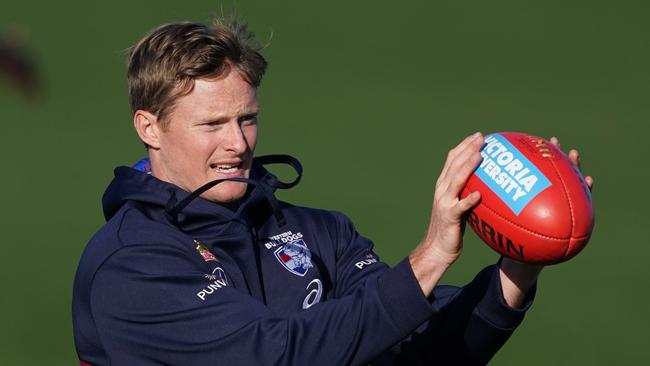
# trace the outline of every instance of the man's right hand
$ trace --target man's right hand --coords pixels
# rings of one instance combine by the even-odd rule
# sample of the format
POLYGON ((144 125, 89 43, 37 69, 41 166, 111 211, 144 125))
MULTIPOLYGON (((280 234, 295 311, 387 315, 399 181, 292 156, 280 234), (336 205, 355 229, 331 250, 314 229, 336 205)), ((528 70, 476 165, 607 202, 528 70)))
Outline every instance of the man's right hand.
POLYGON ((480 151, 484 143, 483 135, 478 132, 467 137, 448 153, 447 159, 436 184, 431 217, 426 236, 409 257, 410 264, 424 294, 428 297, 444 273, 458 258, 462 251, 462 242, 464 230, 463 216, 479 202, 481 197, 479 192, 475 191, 463 199, 460 199, 460 194, 470 176, 479 164, 481 160, 480 151))

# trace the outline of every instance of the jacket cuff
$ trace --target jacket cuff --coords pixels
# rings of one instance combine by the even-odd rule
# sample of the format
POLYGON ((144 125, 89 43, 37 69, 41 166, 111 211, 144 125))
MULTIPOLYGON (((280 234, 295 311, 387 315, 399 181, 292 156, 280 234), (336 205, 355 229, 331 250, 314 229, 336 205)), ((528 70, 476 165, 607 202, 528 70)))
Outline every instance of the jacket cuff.
POLYGON ((476 308, 481 317, 495 326, 502 329, 514 329, 522 322, 526 312, 532 305, 536 292, 537 282, 526 294, 521 308, 513 308, 509 306, 503 296, 502 286, 499 274, 499 269, 498 264, 491 267, 492 269, 486 293, 476 308))
POLYGON ((434 310, 432 306, 425 296, 413 272, 409 261, 407 257, 391 270, 387 271, 378 278, 379 296, 393 324, 403 338, 409 335, 419 326, 433 316, 434 310))

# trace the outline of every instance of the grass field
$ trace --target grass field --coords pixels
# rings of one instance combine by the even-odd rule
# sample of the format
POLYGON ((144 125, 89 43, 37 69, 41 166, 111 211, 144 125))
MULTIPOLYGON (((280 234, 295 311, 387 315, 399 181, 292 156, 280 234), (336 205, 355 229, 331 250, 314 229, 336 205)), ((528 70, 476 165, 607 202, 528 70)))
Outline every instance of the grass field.
MULTIPOLYGON (((340 210, 352 217, 360 232, 373 239, 382 258, 392 264, 405 257, 420 239, 426 227, 433 186, 448 149, 470 132, 521 131, 548 137, 558 135, 565 146, 580 148, 585 172, 595 177, 596 229, 586 251, 570 262, 545 269, 540 281, 537 300, 520 329, 493 360, 494 365, 640 365, 648 360, 647 312, 650 247, 646 236, 649 171, 647 165, 650 106, 650 4, 642 1, 447 1, 403 3, 392 1, 321 2, 294 1, 181 2, 163 1, 64 2, 4 1, 0 4, 0 31, 19 28, 31 46, 45 81, 45 91, 41 99, 29 101, 0 80, 0 157, 3 167, 0 182, 0 243, 0 365, 75 365, 70 315, 71 285, 78 258, 88 238, 103 222, 99 201, 115 166, 134 163, 145 153, 132 129, 126 95, 124 49, 157 24, 181 20, 208 21, 212 15, 235 8, 241 17, 247 19, 263 41, 273 37, 265 52, 271 66, 260 91, 262 107, 260 153, 287 153, 298 157, 306 168, 303 183, 280 197, 299 204, 340 210)), ((468 231, 463 257, 443 281, 460 285, 498 257, 468 231)))

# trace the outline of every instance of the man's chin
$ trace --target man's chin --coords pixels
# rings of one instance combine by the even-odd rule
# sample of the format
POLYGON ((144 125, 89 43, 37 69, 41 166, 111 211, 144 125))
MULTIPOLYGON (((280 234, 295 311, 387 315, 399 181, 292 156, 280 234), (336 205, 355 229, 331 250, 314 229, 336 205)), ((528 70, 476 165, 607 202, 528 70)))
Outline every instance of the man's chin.
POLYGON ((201 195, 203 198, 216 203, 223 204, 230 204, 234 203, 244 197, 247 187, 247 183, 231 182, 223 182, 201 195))

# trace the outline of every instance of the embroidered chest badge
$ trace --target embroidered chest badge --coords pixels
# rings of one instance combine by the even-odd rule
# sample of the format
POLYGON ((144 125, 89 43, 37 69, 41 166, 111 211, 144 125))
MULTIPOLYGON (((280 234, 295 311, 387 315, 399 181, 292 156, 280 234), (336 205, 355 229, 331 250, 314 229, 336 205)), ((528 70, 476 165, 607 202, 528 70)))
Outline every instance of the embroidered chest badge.
POLYGON ((304 240, 300 239, 284 244, 274 251, 275 256, 285 269, 294 274, 300 276, 305 276, 309 269, 313 267, 311 260, 311 253, 305 244, 304 240))
POLYGON ((195 249, 197 250, 204 260, 206 262, 213 261, 217 261, 218 263, 218 259, 207 249, 198 241, 194 240, 195 245, 196 245, 195 249))

